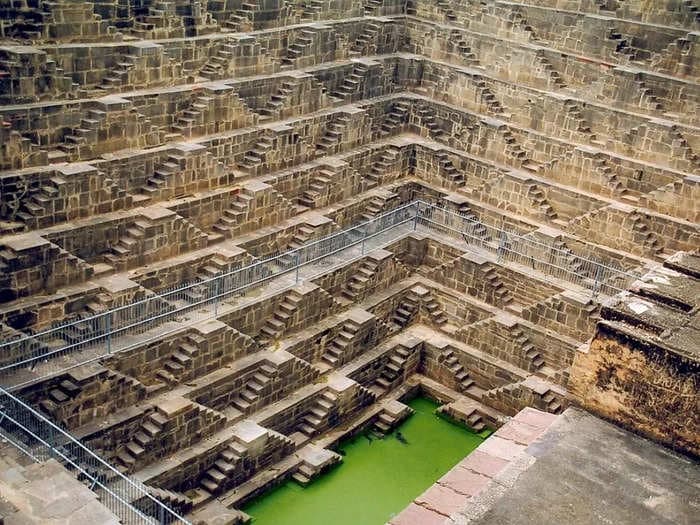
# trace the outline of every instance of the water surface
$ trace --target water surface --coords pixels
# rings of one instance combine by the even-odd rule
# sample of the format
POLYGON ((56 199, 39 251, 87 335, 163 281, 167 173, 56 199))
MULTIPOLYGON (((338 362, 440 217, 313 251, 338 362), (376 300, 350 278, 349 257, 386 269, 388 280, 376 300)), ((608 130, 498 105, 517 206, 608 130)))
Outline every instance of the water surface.
POLYGON ((402 443, 396 436, 396 432, 380 440, 361 435, 341 443, 339 448, 346 453, 341 464, 304 488, 292 481, 287 482, 250 503, 243 510, 253 517, 253 524, 259 525, 383 525, 483 441, 488 432, 477 434, 435 415, 437 404, 425 398, 417 398, 408 403, 416 412, 397 429, 408 443, 402 443))

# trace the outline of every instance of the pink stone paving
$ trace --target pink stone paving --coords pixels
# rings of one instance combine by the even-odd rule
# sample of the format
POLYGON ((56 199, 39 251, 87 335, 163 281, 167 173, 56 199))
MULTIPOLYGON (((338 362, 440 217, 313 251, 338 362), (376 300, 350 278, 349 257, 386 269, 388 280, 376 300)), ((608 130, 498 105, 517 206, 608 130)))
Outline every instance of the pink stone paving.
POLYGON ((511 462, 516 457, 527 447, 523 444, 518 444, 508 439, 504 439, 492 434, 485 442, 480 445, 479 450, 491 455, 511 462))
POLYGON ((475 450, 428 489, 395 518, 390 521, 390 525, 425 525, 442 524, 446 518, 466 506, 469 499, 484 489, 491 480, 545 431, 558 416, 529 408, 525 408, 499 429, 475 450))
POLYGON ((484 452, 479 449, 477 449, 459 463, 459 466, 488 477, 493 477, 508 464, 507 460, 493 456, 484 452))
POLYGON ((557 415, 544 412, 529 407, 522 410, 515 416, 515 420, 537 427, 543 430, 549 427, 557 417, 557 415))
POLYGON ((437 483, 441 485, 449 488, 464 495, 471 496, 475 495, 485 487, 490 482, 490 478, 470 471, 458 466, 449 471, 446 475, 439 479, 437 483))
POLYGON ((528 445, 540 436, 545 430, 543 427, 536 426, 514 419, 495 432, 494 435, 504 439, 513 441, 520 444, 528 445))
POLYGON ((389 523, 392 525, 442 525, 446 518, 446 516, 427 509, 414 503, 410 503, 397 517, 391 519, 389 523))
POLYGON ((447 516, 458 510, 464 505, 465 497, 464 495, 455 491, 448 487, 436 483, 415 500, 416 503, 426 508, 447 516))

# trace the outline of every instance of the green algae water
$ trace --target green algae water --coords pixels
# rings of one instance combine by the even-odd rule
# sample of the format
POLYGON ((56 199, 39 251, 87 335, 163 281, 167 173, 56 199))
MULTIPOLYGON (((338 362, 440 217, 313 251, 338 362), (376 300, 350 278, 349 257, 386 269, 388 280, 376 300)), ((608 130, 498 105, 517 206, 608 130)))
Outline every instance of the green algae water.
POLYGON ((416 412, 398 428, 406 442, 405 444, 396 437, 396 431, 383 439, 369 439, 364 434, 342 442, 339 447, 345 454, 341 464, 304 488, 291 480, 249 503, 243 510, 251 516, 255 525, 382 525, 406 506, 484 440, 488 432, 477 434, 437 416, 434 412, 438 405, 427 398, 417 398, 408 403, 416 412))

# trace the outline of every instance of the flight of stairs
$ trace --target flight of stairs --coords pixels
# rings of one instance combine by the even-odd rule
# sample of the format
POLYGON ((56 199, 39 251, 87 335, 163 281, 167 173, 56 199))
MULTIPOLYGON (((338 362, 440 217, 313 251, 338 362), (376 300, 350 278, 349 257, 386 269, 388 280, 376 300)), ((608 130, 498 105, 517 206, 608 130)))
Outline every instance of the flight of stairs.
POLYGON ((151 226, 150 222, 144 219, 137 219, 126 230, 125 235, 121 236, 118 241, 114 245, 110 247, 110 252, 103 256, 105 263, 109 264, 118 269, 125 267, 125 261, 128 257, 145 239, 147 231, 151 226))
POLYGON ((440 354, 439 360, 449 371, 454 378, 458 387, 458 391, 462 392, 466 392, 471 388, 475 386, 475 383, 458 359, 453 350, 447 349, 440 354))
POLYGON ((375 261, 368 259, 364 259, 360 264, 359 269, 350 277, 346 286, 342 291, 342 295, 349 300, 353 301, 366 292, 369 281, 375 276, 378 266, 375 261))
POLYGON ((636 241, 641 243, 647 251, 655 255, 661 255, 664 251, 664 246, 655 233, 648 228, 647 221, 643 215, 636 210, 635 210, 629 215, 632 222, 632 232, 636 241))
POLYGON ((248 171, 254 170, 265 162, 267 154, 271 152, 274 142, 272 137, 266 136, 261 136, 252 149, 246 152, 242 160, 237 165, 242 169, 248 171))
POLYGON ((297 430, 309 438, 313 437, 323 430, 328 424, 329 415, 333 408, 337 403, 338 397, 335 393, 327 389, 316 398, 312 407, 302 418, 302 422, 298 425, 297 430))
POLYGON ((147 179, 146 184, 140 188, 141 193, 149 196, 153 196, 157 197, 161 191, 169 187, 172 179, 175 175, 182 172, 186 165, 186 158, 180 155, 170 154, 165 161, 157 164, 152 175, 147 179))
POLYGON ((336 174, 332 171, 321 169, 315 173, 310 182, 308 188, 304 191, 299 199, 299 204, 312 209, 320 206, 320 201, 321 197, 328 193, 328 188, 331 181, 336 174))
POLYGON ((378 24, 370 22, 364 25, 363 31, 350 48, 350 55, 368 55, 372 54, 373 44, 375 43, 376 37, 380 29, 378 24))
POLYGON ((145 455, 147 450, 153 441, 164 429, 168 421, 165 415, 161 411, 157 410, 145 417, 139 428, 135 433, 132 438, 117 454, 115 458, 117 468, 123 472, 130 472, 138 459, 145 455))
POLYGON ((557 219, 557 214, 556 212, 549 203, 542 189, 537 184, 531 184, 527 186, 527 195, 532 204, 539 212, 542 218, 550 221, 557 219))
POLYGON ((347 101, 349 99, 354 95, 361 92, 361 88, 363 81, 369 70, 367 65, 358 62, 353 65, 353 68, 350 74, 344 77, 341 84, 333 94, 334 97, 347 101))
POLYGON ((373 386, 373 390, 380 394, 389 391, 393 386, 396 381, 402 377, 406 363, 411 355, 410 351, 406 347, 399 345, 394 350, 375 381, 373 386))
POLYGON ((413 320, 418 312, 419 308, 418 302, 408 294, 399 304, 399 305, 392 315, 391 321, 393 328, 397 330, 405 327, 413 320))
POLYGON ((528 371, 536 371, 540 369, 545 365, 545 361, 527 336, 519 326, 516 324, 509 328, 509 336, 517 345, 520 349, 522 355, 529 364, 528 371))
POLYGON ((254 194, 245 188, 243 188, 229 208, 224 211, 217 222, 211 227, 215 232, 220 234, 227 238, 231 238, 233 230, 237 228, 247 220, 251 207, 251 203, 255 198, 254 194))
POLYGON ((505 285, 501 280, 496 269, 493 265, 490 264, 486 266, 483 272, 484 281, 487 281, 489 285, 494 291, 494 295, 499 305, 503 307, 513 303, 513 298, 505 285))
POLYGON ((155 376, 167 384, 174 384, 180 382, 181 378, 185 373, 187 369, 191 368, 193 360, 200 350, 200 345, 206 344, 206 338, 196 334, 188 334, 183 341, 178 347, 165 361, 162 367, 157 371, 155 376))
POLYGON ((433 109, 426 105, 420 105, 415 111, 419 121, 428 131, 428 137, 437 140, 445 139, 449 136, 440 126, 436 117, 433 109))
POLYGON ((384 174, 395 166, 400 157, 400 150, 389 147, 384 150, 378 160, 374 163, 364 178, 368 181, 367 190, 381 185, 384 174))
POLYGON ((282 68, 290 69, 294 67, 297 60, 306 53, 307 49, 311 47, 315 36, 315 32, 307 29, 301 29, 301 30, 292 43, 286 50, 285 56, 280 61, 282 68))
POLYGON ((279 304, 275 309, 271 317, 267 318, 256 339, 260 345, 265 345, 280 338, 285 331, 288 323, 299 307, 299 303, 303 300, 303 296, 294 290, 287 292, 279 304))
POLYGON ((240 391, 234 398, 231 404, 238 410, 244 413, 248 413, 253 405, 259 400, 261 393, 268 384, 276 378, 277 374, 277 370, 269 364, 264 364, 258 368, 256 372, 245 384, 240 391))
POLYGON ((347 347, 352 344, 361 326, 349 318, 342 326, 340 331, 326 347, 325 351, 321 358, 326 363, 335 368, 344 364, 346 360, 346 355, 347 347))
POLYGON ((205 473, 200 482, 200 486, 208 492, 212 494, 216 494, 223 490, 228 479, 238 469, 243 468, 245 460, 249 455, 249 451, 247 447, 238 441, 233 441, 220 453, 210 468, 205 473))
POLYGON ((480 64, 476 55, 466 41, 461 31, 457 30, 452 30, 450 34, 449 40, 455 47, 459 57, 469 67, 478 67, 480 64))
POLYGON ((330 154, 334 153, 336 148, 340 145, 343 135, 346 131, 350 121, 350 117, 343 114, 339 114, 333 118, 333 119, 328 125, 323 136, 316 145, 317 152, 322 155, 330 154))
POLYGON ((540 49, 535 52, 535 60, 547 77, 548 81, 548 87, 560 89, 567 87, 559 72, 558 72, 547 58, 543 50, 540 49))
POLYGON ((436 4, 438 8, 445 16, 445 20, 449 23, 455 23, 458 19, 456 14, 452 8, 452 4, 450 0, 436 0, 436 4))
POLYGON ((289 79, 281 82, 280 86, 275 94, 273 94, 264 107, 259 110, 262 120, 273 120, 281 118, 281 116, 285 106, 291 97, 299 87, 299 82, 293 79, 289 79))
POLYGON ((447 152, 441 150, 434 153, 434 158, 439 166, 441 174, 450 184, 457 186, 463 186, 465 182, 463 174, 455 166, 447 152))
POLYGON ((379 134, 382 138, 390 135, 398 128, 407 122, 410 112, 410 104, 403 102, 397 102, 391 105, 391 109, 385 116, 382 122, 379 134))

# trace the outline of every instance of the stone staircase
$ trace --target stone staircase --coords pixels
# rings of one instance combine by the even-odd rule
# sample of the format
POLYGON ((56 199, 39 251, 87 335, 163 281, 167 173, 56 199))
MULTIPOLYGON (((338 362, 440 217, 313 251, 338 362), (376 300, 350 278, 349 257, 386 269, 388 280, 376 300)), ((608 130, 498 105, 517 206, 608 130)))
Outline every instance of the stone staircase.
POLYGON ((438 165, 441 175, 452 185, 459 187, 464 186, 465 182, 464 176, 460 170, 456 168, 449 155, 445 150, 440 150, 434 153, 434 158, 438 165))
POLYGON ((326 363, 335 368, 343 365, 346 361, 347 346, 351 346, 356 337, 361 325, 355 322, 351 319, 347 319, 343 324, 339 332, 326 347, 325 351, 321 358, 326 363))
POLYGON ((235 397, 231 403, 235 408, 243 413, 247 413, 251 411, 251 407, 260 399, 260 395, 264 388, 277 377, 278 373, 274 367, 268 364, 264 364, 258 368, 256 372, 244 385, 240 391, 235 397))
POLYGON ((229 65, 238 51, 235 45, 228 43, 224 43, 218 47, 215 53, 205 64, 199 71, 198 75, 209 80, 215 80, 227 76, 229 65))
POLYGON ((391 325, 393 325, 394 330, 399 330, 407 326, 415 317, 418 313, 419 309, 419 302, 415 296, 409 292, 404 299, 402 299, 395 311, 393 313, 391 319, 391 325))
POLYGON ((184 340, 172 354, 164 362, 162 368, 157 371, 155 375, 166 384, 170 385, 179 383, 184 375, 191 369, 194 360, 199 352, 202 345, 206 343, 206 338, 196 334, 188 334, 184 340))
POLYGON ((220 234, 227 238, 232 237, 232 232, 247 220, 251 206, 251 202, 255 197, 253 193, 243 188, 229 208, 227 208, 217 222, 211 227, 215 232, 220 234))
POLYGON ((384 0, 363 0, 363 7, 365 15, 375 15, 377 11, 383 7, 384 0))
POLYGON ((458 209, 458 213, 466 220, 464 225, 465 229, 468 234, 465 240, 468 242, 473 242, 474 237, 484 241, 490 241, 491 237, 488 229, 472 211, 470 205, 466 203, 461 203, 458 209))
POLYGON ((475 432, 480 432, 488 427, 487 426, 482 414, 478 408, 474 406, 470 406, 466 407, 466 410, 460 410, 458 415, 451 404, 446 404, 437 409, 436 413, 443 414, 451 418, 456 419, 464 423, 475 432))
POLYGON ((509 337, 519 348, 522 356, 529 364, 528 371, 536 371, 541 369, 545 364, 545 362, 541 355, 537 350, 528 337, 518 325, 516 324, 509 327, 509 337))
POLYGON ((312 408, 301 418, 301 422, 296 429, 308 438, 312 438, 329 425, 329 417, 331 412, 338 402, 338 398, 337 394, 327 388, 316 398, 312 408))
POLYGON ((145 455, 147 450, 151 444, 163 431, 168 422, 166 415, 158 409, 145 417, 139 428, 134 434, 131 440, 127 442, 117 454, 115 460, 117 468, 123 472, 131 472, 138 459, 145 455))
POLYGON ((642 74, 638 74, 634 82, 638 85, 639 96, 638 103, 640 107, 646 110, 656 112, 665 112, 664 107, 658 97, 656 97, 652 89, 647 86, 641 78, 642 74))
POLYGON ((438 359, 449 371, 450 375, 454 378, 457 386, 457 390, 462 393, 467 392, 475 387, 475 383, 467 371, 460 362, 453 350, 448 348, 441 353, 438 359))
POLYGON ((488 86, 487 82, 483 79, 479 79, 475 81, 475 86, 481 102, 484 103, 490 112, 500 117, 507 118, 510 116, 502 105, 498 100, 492 90, 488 86))
POLYGON ((454 46, 457 52, 458 56, 464 63, 467 67, 479 67, 480 63, 477 56, 464 38, 464 36, 462 32, 458 30, 452 30, 450 34, 449 40, 454 46))
POLYGON ((388 204, 397 197, 396 193, 382 192, 372 198, 364 209, 363 213, 361 214, 361 218, 366 221, 371 221, 381 214, 388 210, 388 204))
POLYGON ((349 279, 342 291, 343 297, 352 301, 356 301, 358 298, 363 296, 367 290, 368 284, 373 277, 376 275, 378 268, 378 263, 374 260, 370 258, 366 258, 361 261, 359 268, 349 279))
POLYGON ((294 290, 291 290, 284 295, 285 296, 273 312, 272 316, 267 318, 256 339, 260 345, 266 345, 280 338, 287 328, 287 325, 292 317, 297 311, 299 304, 303 299, 303 295, 294 290))
POLYGON ((246 459, 249 455, 249 450, 245 445, 234 440, 220 453, 210 468, 205 473, 200 482, 200 486, 213 495, 222 491, 227 481, 235 472, 243 467, 246 459))
POLYGON ((613 42, 615 46, 614 52, 624 59, 626 61, 634 61, 637 57, 637 53, 635 49, 629 45, 631 38, 626 37, 615 28, 611 28, 608 33, 607 39, 613 42))
POLYGON ((121 53, 110 70, 107 76, 103 78, 98 88, 109 91, 117 90, 122 87, 129 84, 130 75, 139 65, 142 61, 142 57, 121 53))
POLYGON ((264 135, 256 142, 252 149, 246 152, 242 160, 238 165, 242 169, 249 171, 254 170, 263 164, 266 160, 268 154, 272 151, 274 143, 273 137, 264 135))
POLYGON ((443 13, 446 22, 451 24, 457 22, 458 18, 452 6, 452 2, 449 0, 436 0, 436 5, 439 11, 443 13))
POLYGON ((516 29, 524 34, 528 40, 537 40, 533 27, 528 22, 519 6, 512 6, 507 18, 509 24, 512 29, 516 29))
POLYGON ((305 0, 302 5, 301 9, 300 20, 303 22, 307 22, 319 19, 322 15, 325 4, 324 0, 305 0))
POLYGON ((121 236, 117 242, 110 247, 110 252, 103 256, 104 262, 116 268, 120 268, 125 266, 127 257, 132 254, 136 248, 142 244, 146 238, 149 230, 154 226, 150 221, 144 218, 139 218, 131 223, 131 224, 126 230, 125 235, 121 236))
POLYGON ((375 420, 372 427, 373 431, 381 435, 387 435, 402 422, 414 413, 413 409, 395 400, 393 400, 385 405, 375 420))
POLYGON ((535 53, 535 61, 537 66, 541 69, 548 79, 548 88, 562 89, 567 87, 560 74, 546 57, 544 50, 539 49, 535 53))
POLYGON ((410 104, 403 102, 396 102, 392 104, 391 109, 385 116, 382 121, 379 134, 382 138, 390 135, 398 128, 407 123, 410 113, 410 104))
POLYGON ((557 214, 550 204, 541 188, 536 184, 527 184, 527 196, 531 203, 538 211, 542 219, 550 221, 557 219, 557 214))
POLYGON ((284 117, 284 109, 290 102, 291 97, 299 88, 299 81, 294 79, 289 79, 281 82, 280 86, 275 94, 272 94, 265 107, 260 109, 259 112, 262 117, 262 120, 277 120, 284 117))
POLYGON ((234 11, 224 23, 224 28, 236 32, 252 31, 254 29, 253 25, 254 13, 260 9, 256 2, 245 1, 241 3, 239 8, 234 11))
POLYGON ((351 73, 343 78, 342 82, 335 92, 333 92, 332 96, 347 102, 354 95, 360 93, 362 85, 366 76, 369 71, 369 67, 365 64, 358 62, 353 65, 351 73))
POLYGON ((322 169, 315 173, 310 182, 308 188, 302 194, 298 201, 300 205, 313 209, 322 206, 322 197, 328 194, 330 184, 336 174, 330 170, 322 169))
POLYGON ((645 250, 656 255, 661 255, 664 251, 664 244, 650 228, 647 224, 647 219, 637 210, 635 210, 629 215, 632 223, 632 234, 636 242, 640 242, 644 246, 645 250))
MULTIPOLYGON (((370 55, 375 53, 371 52, 376 48, 376 38, 381 26, 376 23, 368 22, 363 26, 363 30, 359 37, 355 40, 350 49, 350 55, 370 55)), ((381 0, 380 1, 380 7, 381 5, 381 0)))
POLYGON ((365 180, 368 181, 367 189, 369 189, 382 185, 384 176, 386 173, 395 167, 400 159, 401 159, 400 150, 392 147, 389 147, 384 149, 379 159, 373 163, 369 171, 365 176, 365 180))
POLYGON ((399 344, 391 354, 388 361, 384 366, 374 383, 372 390, 380 395, 391 390, 396 382, 402 378, 406 364, 412 353, 405 347, 399 344))
POLYGON ((513 298, 505 285, 500 278, 497 269, 491 264, 487 264, 483 271, 483 275, 484 281, 488 283, 488 284, 494 292, 495 299, 499 306, 504 307, 508 306, 513 302, 513 298))
POLYGON ((330 450, 317 448, 315 445, 307 445, 297 454, 303 459, 295 473, 292 475, 292 479, 304 487, 309 485, 311 481, 342 461, 342 456, 330 450))
MULTIPOLYGON (((194 502, 189 498, 183 494, 172 490, 162 489, 147 485, 144 485, 148 493, 153 497, 182 516, 188 514, 194 506, 194 502)), ((152 502, 150 501, 141 500, 133 503, 138 508, 148 509, 152 507, 152 502)))
POLYGON ((580 105, 574 100, 567 99, 564 103, 566 111, 566 120, 574 122, 573 130, 578 133, 587 136, 590 142, 596 143, 596 136, 592 131, 589 123, 584 116, 580 105))
POLYGON ((171 154, 167 156, 166 160, 157 164, 152 175, 147 178, 145 185, 140 188, 140 192, 145 195, 152 197, 156 197, 161 194, 164 190, 172 186, 171 180, 185 169, 187 160, 183 155, 171 154))
POLYGON ((76 398, 82 390, 82 388, 69 379, 64 379, 48 392, 48 397, 41 400, 38 404, 42 411, 51 416, 55 415, 60 405, 67 403, 76 398))
POLYGON ((315 37, 315 32, 308 29, 301 29, 298 35, 294 39, 291 45, 286 49, 285 56, 282 57, 280 63, 282 68, 287 69, 291 69, 295 67, 297 60, 305 54, 312 45, 315 37))
POLYGON ((316 145, 317 152, 321 155, 326 155, 333 154, 341 143, 344 134, 347 130, 350 120, 350 116, 343 114, 335 115, 327 126, 324 134, 316 145))
POLYGON ((442 128, 438 122, 434 110, 424 103, 415 109, 415 113, 421 126, 427 130, 428 137, 438 141, 442 140, 446 140, 450 137, 442 128))

